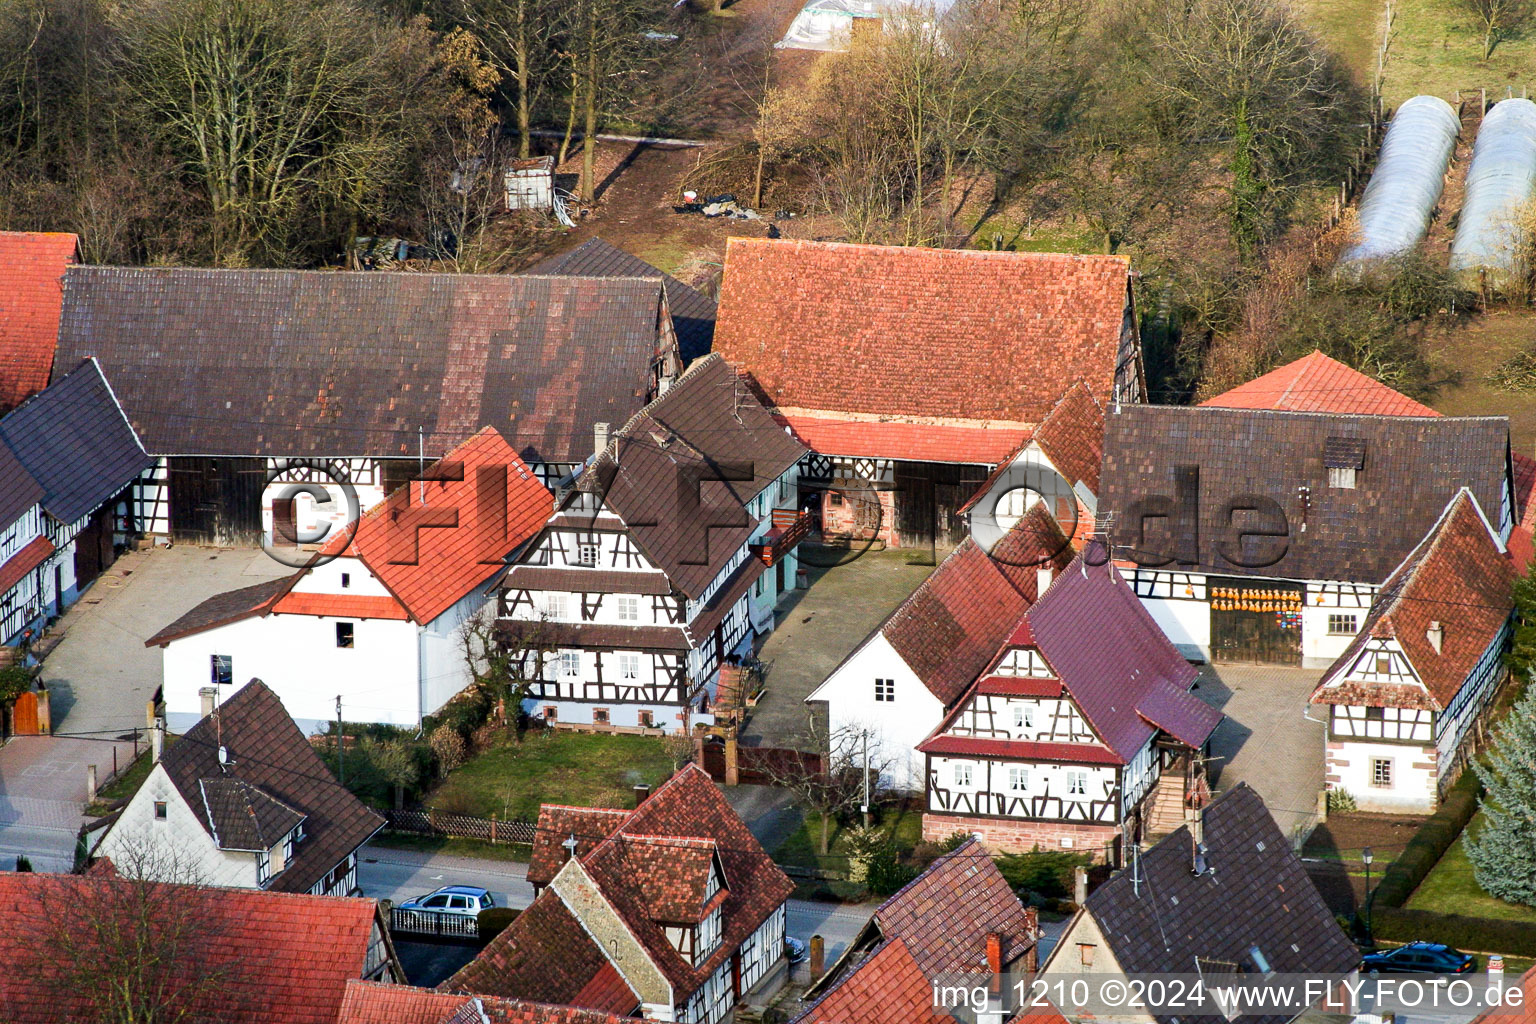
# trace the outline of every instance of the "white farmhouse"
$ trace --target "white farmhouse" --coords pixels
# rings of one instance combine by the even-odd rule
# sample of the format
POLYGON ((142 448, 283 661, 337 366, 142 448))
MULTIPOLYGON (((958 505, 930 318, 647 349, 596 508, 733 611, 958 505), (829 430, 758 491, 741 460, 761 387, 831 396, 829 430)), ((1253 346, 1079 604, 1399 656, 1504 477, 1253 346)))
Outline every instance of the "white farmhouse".
POLYGON ((1436 526, 1386 581, 1358 636, 1324 676, 1310 701, 1328 710, 1326 781, 1329 791, 1348 791, 1361 809, 1400 813, 1431 812, 1472 755, 1471 737, 1509 675, 1502 660, 1511 632, 1515 570, 1504 547, 1470 491, 1464 489, 1450 502, 1436 526))
POLYGON ((205 700, 224 702, 245 678, 266 678, 300 726, 314 733, 336 718, 338 698, 345 720, 415 726, 471 682, 460 628, 487 607, 506 562, 548 519, 553 497, 499 433, 488 427, 449 453, 416 482, 405 484, 359 520, 354 533, 336 538, 306 568, 288 577, 211 597, 145 642, 163 648, 163 696, 170 728, 181 731, 203 716, 205 700))
POLYGON ((666 393, 608 438, 605 427, 597 433, 597 453, 561 493, 557 511, 504 580, 500 625, 503 635, 525 657, 542 661, 525 709, 555 726, 683 730, 713 721, 709 708, 721 664, 750 650, 753 639, 774 626, 773 608, 781 595, 795 586, 797 561, 794 550, 811 523, 796 505, 797 464, 806 449, 769 415, 723 359, 710 355, 696 362, 666 393))
POLYGON ((164 749, 157 763, 94 852, 110 859, 120 874, 159 880, 320 895, 357 895, 357 849, 384 826, 384 821, 335 780, 271 689, 254 680, 164 749))

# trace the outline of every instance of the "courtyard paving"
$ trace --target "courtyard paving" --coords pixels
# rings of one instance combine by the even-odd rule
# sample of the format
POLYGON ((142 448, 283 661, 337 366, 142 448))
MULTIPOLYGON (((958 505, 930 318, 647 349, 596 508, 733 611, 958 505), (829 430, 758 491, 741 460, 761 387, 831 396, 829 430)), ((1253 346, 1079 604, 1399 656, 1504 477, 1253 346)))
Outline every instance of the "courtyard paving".
POLYGON ((765 667, 766 690, 752 714, 740 739, 744 746, 806 747, 810 709, 804 699, 933 572, 934 564, 913 564, 926 557, 927 552, 899 550, 872 551, 832 568, 808 564, 834 557, 813 552, 801 565, 808 571, 809 587, 789 595, 776 612, 776 626, 756 654, 765 667))
POLYGON ((1308 700, 1323 670, 1261 665, 1203 665, 1196 695, 1228 716, 1213 735, 1211 776, 1216 793, 1224 792, 1245 781, 1263 797, 1281 829, 1297 843, 1316 824, 1317 796, 1324 783, 1325 725, 1310 715, 1308 700))

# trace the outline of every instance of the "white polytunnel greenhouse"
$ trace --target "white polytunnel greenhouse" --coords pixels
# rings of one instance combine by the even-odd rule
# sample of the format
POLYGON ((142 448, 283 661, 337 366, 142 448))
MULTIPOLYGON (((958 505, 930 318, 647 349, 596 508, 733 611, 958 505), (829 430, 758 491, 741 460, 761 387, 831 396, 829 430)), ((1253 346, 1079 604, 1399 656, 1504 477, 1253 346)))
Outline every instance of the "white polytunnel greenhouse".
POLYGON ((1460 120, 1453 106, 1436 96, 1419 95, 1404 102, 1394 114, 1385 133, 1375 169, 1364 192, 1358 208, 1359 236, 1340 256, 1341 265, 1392 258, 1412 249, 1424 238, 1443 189, 1444 179, 1460 130, 1460 120))
POLYGON ((1484 283, 1497 290, 1505 286, 1511 276, 1523 273, 1524 234, 1519 227, 1522 209, 1536 191, 1536 103, 1520 97, 1500 101, 1487 112, 1478 133, 1467 177, 1464 200, 1451 251, 1450 268, 1472 279, 1469 284, 1484 283))
POLYGON ((828 51, 843 51, 849 48, 855 23, 863 19, 870 25, 878 25, 880 19, 912 15, 929 25, 937 24, 954 5, 957 0, 808 0, 776 47, 828 51))

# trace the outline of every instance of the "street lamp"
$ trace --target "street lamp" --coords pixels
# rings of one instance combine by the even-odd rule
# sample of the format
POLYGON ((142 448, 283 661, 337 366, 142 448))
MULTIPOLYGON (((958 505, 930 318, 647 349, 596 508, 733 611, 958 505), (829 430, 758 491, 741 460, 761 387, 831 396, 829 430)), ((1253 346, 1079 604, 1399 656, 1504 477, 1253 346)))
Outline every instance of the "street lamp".
POLYGON ((1365 869, 1366 878, 1365 883, 1366 887, 1365 900, 1365 928, 1367 941, 1374 945, 1371 923, 1371 905, 1373 893, 1371 885, 1371 866, 1373 862, 1373 850, 1369 847, 1364 847, 1361 852, 1361 856, 1365 869))

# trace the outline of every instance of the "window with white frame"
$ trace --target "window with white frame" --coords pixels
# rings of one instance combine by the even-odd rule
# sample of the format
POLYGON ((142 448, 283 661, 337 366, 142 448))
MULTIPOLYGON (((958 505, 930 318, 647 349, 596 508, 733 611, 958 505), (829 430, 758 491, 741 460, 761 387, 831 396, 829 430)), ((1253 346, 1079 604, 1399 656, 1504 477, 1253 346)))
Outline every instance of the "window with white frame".
POLYGON ((553 620, 564 620, 567 615, 568 604, 566 593, 552 593, 545 594, 543 604, 543 612, 546 618, 553 620))
POLYGON ((271 876, 271 872, 270 855, 268 851, 262 851, 257 854, 256 863, 257 882, 259 886, 264 886, 269 880, 271 876))
POLYGON ((894 679, 889 679, 877 678, 875 681, 875 700, 878 702, 894 702, 894 679))
POLYGON ((967 787, 972 785, 973 777, 973 766, 966 763, 957 763, 953 765, 953 780, 955 785, 967 787))
POLYGON ((1026 792, 1029 787, 1029 769, 1022 767, 1010 767, 1008 771, 1009 789, 1014 792, 1026 792))
POLYGON ((581 653, 577 651, 562 651, 559 655, 559 673, 562 678, 575 678, 581 675, 581 653))
POLYGON ((1032 705, 1015 703, 1013 707, 1013 720, 1015 728, 1034 728, 1034 709, 1032 705))
POLYGON ((639 597, 632 595, 619 595, 616 599, 617 618, 621 621, 634 622, 639 620, 639 597))
POLYGON ((1354 635, 1358 630, 1356 614, 1328 614, 1327 629, 1329 635, 1354 635))
POLYGON ((640 654, 631 652, 620 652, 618 656, 618 665, 619 677, 624 680, 638 680, 640 672, 640 654))
POLYGON ((1066 775, 1068 796, 1081 796, 1087 794, 1088 772, 1081 770, 1067 770, 1066 775))
POLYGON ((1393 784, 1393 763, 1391 759, 1383 758, 1372 758, 1371 763, 1371 786, 1375 788, 1391 788, 1393 784))
POLYGON ((587 567, 594 567, 599 564, 600 554, 600 544, 593 542, 583 542, 577 544, 577 564, 587 567))

